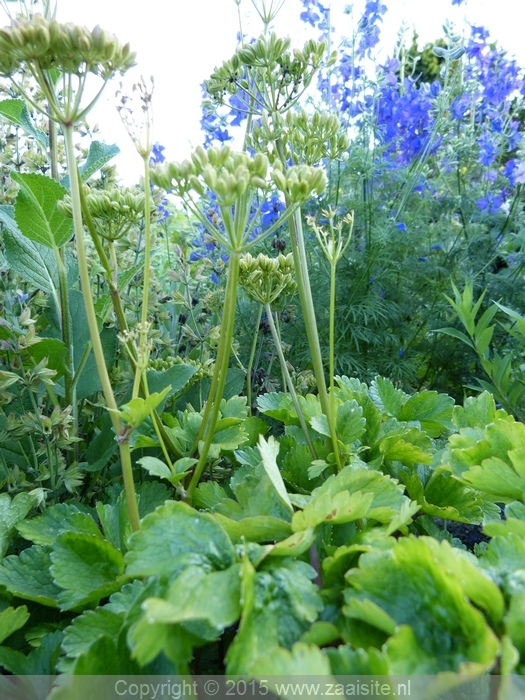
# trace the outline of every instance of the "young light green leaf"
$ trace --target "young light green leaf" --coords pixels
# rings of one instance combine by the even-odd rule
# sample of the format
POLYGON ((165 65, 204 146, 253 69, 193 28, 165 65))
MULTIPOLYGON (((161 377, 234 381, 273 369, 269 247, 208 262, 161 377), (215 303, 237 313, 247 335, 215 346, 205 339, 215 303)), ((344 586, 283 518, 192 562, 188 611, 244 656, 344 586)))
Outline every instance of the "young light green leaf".
POLYGON ((289 523, 278 518, 266 515, 247 517, 240 519, 233 519, 221 513, 217 512, 213 516, 224 529, 234 542, 239 542, 244 539, 249 542, 269 542, 281 540, 291 534, 291 527, 289 523))
POLYGON ((35 242, 50 248, 58 248, 65 244, 71 237, 73 233, 73 221, 59 209, 58 202, 63 199, 66 191, 58 182, 46 176, 32 173, 26 174, 11 171, 11 178, 20 186, 15 205, 15 216, 19 229, 26 237, 35 242))
POLYGON ((331 524, 342 524, 355 521, 366 516, 374 498, 373 493, 364 494, 359 491, 351 494, 347 491, 342 491, 332 496, 326 492, 317 497, 301 511, 295 513, 292 520, 292 530, 296 532, 315 527, 324 522, 331 524))
POLYGON ((14 632, 23 627, 29 618, 30 616, 26 605, 15 608, 9 607, 0 612, 0 644, 14 632))
POLYGON ((263 466, 266 472, 277 492, 281 500, 288 509, 290 513, 293 513, 293 507, 289 499, 276 459, 279 452, 279 444, 272 435, 267 442, 261 434, 259 439, 258 446, 262 461, 263 466))
POLYGON ((0 115, 15 124, 22 127, 27 134, 35 138, 41 146, 47 149, 49 144, 49 140, 45 132, 34 126, 26 104, 22 99, 8 99, 0 102, 0 115))
MULTIPOLYGON (((79 169, 82 181, 85 182, 121 151, 115 144, 108 145, 98 141, 93 141, 90 146, 87 158, 85 162, 79 169)), ((69 189, 70 186, 69 175, 66 175, 61 181, 61 185, 69 189)))
POLYGON ((376 407, 386 414, 397 418, 398 417, 402 407, 408 398, 407 394, 400 390, 395 388, 391 381, 383 377, 377 376, 371 384, 369 394, 376 407))
MULTIPOLYGON (((464 568, 461 560, 452 562, 452 571, 447 561, 451 555, 449 548, 442 550, 447 559, 446 567, 436 556, 432 538, 401 538, 391 549, 380 551, 376 549, 362 555, 359 560, 359 568, 351 569, 345 576, 351 587, 345 593, 346 606, 342 610, 351 614, 356 603, 350 601, 369 601, 383 610, 396 624, 396 634, 385 646, 394 673, 420 673, 431 674, 448 670, 453 671, 460 669, 480 672, 491 667, 495 660, 499 649, 498 640, 488 625, 483 614, 469 602, 464 582, 472 572, 464 568), (408 646, 401 647, 401 638, 406 642, 408 646)), ((480 585, 481 576, 468 583, 470 592, 489 603, 487 593, 480 585)))
POLYGON ((119 414, 123 421, 133 429, 138 428, 148 415, 162 403, 169 392, 170 387, 165 387, 162 392, 158 393, 157 392, 149 394, 147 398, 139 398, 131 399, 128 403, 121 406, 120 409, 109 409, 119 414))

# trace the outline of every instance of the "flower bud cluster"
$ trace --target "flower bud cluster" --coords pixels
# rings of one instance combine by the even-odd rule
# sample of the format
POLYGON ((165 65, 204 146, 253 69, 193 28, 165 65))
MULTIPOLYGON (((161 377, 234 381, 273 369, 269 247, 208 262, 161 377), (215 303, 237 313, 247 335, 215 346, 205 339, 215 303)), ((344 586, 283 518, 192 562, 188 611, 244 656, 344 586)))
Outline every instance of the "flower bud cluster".
MULTIPOLYGON (((84 187, 85 197, 88 208, 98 232, 101 236, 109 240, 116 240, 120 238, 134 225, 138 223, 144 218, 145 200, 144 193, 129 188, 98 191, 84 187)), ((68 216, 72 216, 71 198, 67 197, 59 203, 60 209, 68 216)))
POLYGON ((193 191, 200 195, 204 194, 207 186, 216 196, 219 206, 231 206, 249 189, 267 189, 268 158, 260 153, 253 157, 245 153, 232 152, 228 145, 213 147, 206 151, 200 145, 191 156, 191 161, 185 160, 181 163, 168 163, 157 165, 151 172, 151 179, 154 184, 166 190, 174 189, 177 194, 182 197, 193 191))
POLYGON ((272 178, 276 186, 285 196, 290 203, 299 204, 305 201, 310 197, 312 193, 319 195, 325 190, 327 182, 325 174, 323 170, 309 165, 302 165, 292 166, 283 172, 278 161, 276 161, 272 174, 272 178))
POLYGON ((275 259, 261 253, 255 258, 248 253, 240 259, 239 284, 243 287, 250 298, 264 305, 273 303, 281 294, 294 292, 296 288, 295 275, 292 253, 285 256, 280 254, 275 259))
POLYGON ((273 113, 271 121, 265 113, 261 120, 253 124, 252 132, 247 138, 247 145, 255 150, 267 153, 272 164, 277 157, 276 149, 271 146, 277 139, 281 140, 283 147, 283 157, 287 161, 291 158, 293 162, 301 162, 312 165, 326 158, 336 159, 345 157, 350 144, 350 138, 341 131, 340 121, 336 115, 325 113, 315 112, 309 115, 304 109, 299 112, 288 111, 285 117, 278 113, 273 113))
POLYGON ((11 25, 0 30, 0 75, 9 76, 20 69, 23 63, 37 63, 42 70, 56 68, 66 73, 79 75, 90 72, 106 80, 118 73, 124 73, 135 64, 135 54, 131 52, 129 44, 122 46, 115 36, 101 29, 98 25, 92 30, 70 23, 63 24, 53 19, 49 20, 40 15, 36 15, 30 19, 20 18, 12 21, 11 25))
MULTIPOLYGON (((326 41, 318 42, 310 39, 301 50, 290 51, 290 38, 281 39, 273 33, 269 37, 261 36, 255 43, 241 47, 232 58, 214 71, 205 85, 207 92, 215 103, 225 104, 227 95, 232 95, 240 91, 257 98, 248 107, 253 114, 260 114, 265 112, 284 111, 291 107, 298 97, 310 84, 316 72, 322 64, 326 50, 326 41)), ((335 51, 330 57, 328 65, 334 64, 336 58, 335 51)))

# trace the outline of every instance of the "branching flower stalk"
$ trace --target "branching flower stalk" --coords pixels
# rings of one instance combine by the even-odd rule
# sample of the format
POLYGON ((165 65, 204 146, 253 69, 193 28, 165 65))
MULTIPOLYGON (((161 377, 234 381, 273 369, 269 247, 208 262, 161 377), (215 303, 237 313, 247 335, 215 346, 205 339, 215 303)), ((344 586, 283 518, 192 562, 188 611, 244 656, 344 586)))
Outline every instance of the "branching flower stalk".
MULTIPOLYGON (((108 81, 118 73, 124 74, 134 63, 134 56, 128 45, 121 46, 116 38, 97 27, 91 31, 72 24, 61 24, 38 15, 29 19, 12 20, 10 27, 0 30, 0 74, 10 77, 16 85, 12 76, 25 65, 40 86, 49 106, 49 118, 61 125, 64 137, 67 165, 70 181, 71 204, 81 287, 94 355, 100 380, 119 446, 124 484, 130 521, 133 530, 139 529, 139 517, 137 500, 133 481, 129 434, 120 417, 105 362, 93 301, 84 238, 80 189, 81 185, 74 150, 74 126, 82 121, 97 100, 108 81), (100 77, 103 83, 96 95, 86 107, 81 104, 89 73, 100 77), (55 82, 50 73, 51 69, 61 71, 62 78, 55 82)), ((21 90, 22 95, 36 108, 40 108, 21 90)))
MULTIPOLYGON (((210 105, 226 105, 230 94, 236 94, 238 104, 237 110, 261 118, 249 123, 250 133, 246 135, 245 144, 256 151, 267 154, 273 166, 278 165, 285 174, 290 164, 302 163, 312 166, 327 158, 344 157, 349 145, 348 137, 340 131, 339 120, 334 115, 293 111, 294 107, 325 60, 327 42, 308 41, 301 50, 289 51, 290 39, 279 39, 274 33, 269 36, 263 36, 254 44, 242 46, 232 58, 215 71, 206 83, 210 105)), ((313 369, 316 379, 322 409, 334 431, 333 420, 325 377, 309 277, 300 210, 297 208, 290 220, 290 234, 297 286, 305 324, 313 369)), ((327 68, 335 62, 336 55, 333 51, 326 62, 327 68)), ((336 454, 338 450, 336 441, 333 446, 336 454)), ((285 195, 286 205, 291 204, 285 195)), ((262 5, 266 15, 266 3, 262 5)))
POLYGON ((271 306, 280 296, 295 291, 296 285, 293 258, 291 254, 285 256, 281 254, 276 258, 271 258, 260 253, 255 259, 249 253, 241 259, 240 283, 249 297, 264 307, 283 375, 285 385, 289 391, 302 429, 313 460, 318 458, 302 411, 298 400, 296 391, 288 369, 287 363, 283 351, 280 336, 274 320, 271 306))
POLYGON ((213 147, 206 151, 199 146, 193 154, 190 162, 160 164, 152 170, 152 182, 166 190, 174 190, 184 201, 189 210, 203 225, 211 236, 229 251, 227 283, 219 344, 211 386, 193 451, 200 455, 188 487, 186 497, 189 504, 205 467, 215 432, 228 371, 234 329, 237 293, 240 265, 240 257, 273 232, 294 214, 300 203, 309 197, 312 192, 319 194, 324 190, 327 181, 322 170, 307 166, 291 168, 284 174, 280 165, 276 165, 271 173, 274 185, 268 178, 268 158, 260 152, 253 157, 243 152, 234 154, 227 145, 220 148, 213 147), (256 235, 254 231, 260 217, 262 203, 255 207, 255 195, 258 189, 263 191, 263 202, 273 185, 281 191, 289 204, 278 220, 266 230, 256 235), (204 214, 194 200, 193 193, 203 196, 207 188, 214 194, 220 211, 220 221, 213 223, 204 214))
MULTIPOLYGON (((330 301, 329 324, 329 372, 330 392, 329 396, 331 416, 335 416, 335 408, 334 404, 335 396, 334 390, 335 386, 334 380, 335 370, 335 313, 336 291, 336 266, 343 256, 351 240, 354 219, 353 212, 348 214, 335 223, 335 211, 330 208, 320 213, 328 220, 328 229, 318 226, 315 217, 308 217, 307 222, 314 232, 321 247, 330 265, 330 301), (349 230, 345 237, 342 232, 344 224, 349 225, 349 230)), ((334 421, 329 423, 335 450, 335 455, 339 471, 343 467, 339 451, 334 421)))

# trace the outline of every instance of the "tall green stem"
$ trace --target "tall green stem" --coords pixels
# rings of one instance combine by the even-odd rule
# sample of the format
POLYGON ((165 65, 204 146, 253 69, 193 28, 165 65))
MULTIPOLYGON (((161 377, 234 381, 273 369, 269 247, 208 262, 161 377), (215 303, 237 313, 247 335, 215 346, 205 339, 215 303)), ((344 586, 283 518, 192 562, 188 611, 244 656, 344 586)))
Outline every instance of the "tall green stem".
POLYGON ((252 397, 252 377, 253 367, 259 331, 263 308, 262 304, 258 304, 259 308, 255 327, 251 350, 247 370, 247 403, 250 416, 251 415, 252 397))
POLYGON ((95 360, 104 395, 119 446, 124 484, 131 527, 135 531, 139 529, 140 523, 136 494, 133 480, 131 454, 128 437, 117 412, 118 409, 107 370, 92 297, 87 258, 84 242, 84 233, 82 219, 80 193, 80 185, 76 160, 74 155, 73 126, 66 123, 63 127, 64 132, 67 163, 70 180, 72 210, 81 287, 95 360))
POLYGON ((313 459, 317 459, 317 455, 307 427, 305 419, 299 404, 296 391, 292 381, 282 349, 280 340, 274 320, 270 305, 266 303, 265 308, 268 321, 283 374, 289 391, 302 429, 313 459))
POLYGON ((187 501, 191 504, 194 492, 198 484, 206 464, 209 452, 213 439, 227 376, 230 354, 229 349, 233 339, 240 260, 240 253, 234 250, 230 256, 228 267, 228 275, 225 298, 225 304, 219 348, 222 352, 218 353, 216 369, 217 380, 214 398, 209 395, 206 408, 210 407, 210 411, 205 411, 201 431, 205 436, 204 443, 187 491, 187 501), (210 417, 207 421, 207 412, 210 417))
POLYGON ((330 412, 333 419, 329 421, 331 436, 334 447, 334 452, 339 472, 343 467, 338 443, 335 422, 335 408, 334 403, 335 399, 334 388, 335 360, 335 313, 336 291, 336 264, 335 260, 331 265, 330 300, 329 339, 329 370, 330 392, 329 398, 330 400, 330 412))

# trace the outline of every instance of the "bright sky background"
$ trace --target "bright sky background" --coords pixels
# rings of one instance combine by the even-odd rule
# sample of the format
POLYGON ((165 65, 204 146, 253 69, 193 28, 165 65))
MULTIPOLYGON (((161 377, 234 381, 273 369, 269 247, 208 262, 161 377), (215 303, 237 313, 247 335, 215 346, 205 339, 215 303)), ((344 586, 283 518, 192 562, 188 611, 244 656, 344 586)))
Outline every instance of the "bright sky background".
MULTIPOLYGON (((154 140, 164 144, 169 159, 183 160, 202 140, 199 127, 201 94, 200 85, 218 65, 235 52, 238 27, 237 5, 231 0, 58 0, 58 20, 83 24, 91 28, 96 24, 116 34, 123 43, 128 42, 137 53, 138 65, 130 74, 135 81, 140 75, 155 76, 154 109, 154 140)), ((518 63, 525 66, 525 42, 522 35, 525 22, 525 0, 467 0, 461 7, 451 6, 451 0, 383 0, 389 9, 383 20, 382 40, 383 56, 390 52, 403 20, 408 27, 407 42, 411 39, 413 27, 418 31, 420 46, 442 36, 442 26, 446 19, 453 21, 461 34, 466 18, 473 24, 487 26, 492 39, 518 59, 518 63)), ((128 185, 136 182, 141 169, 141 163, 116 113, 115 89, 119 86, 115 83, 107 87, 102 99, 88 119, 91 125, 98 123, 100 127, 99 139, 109 143, 117 143, 122 152, 117 161, 120 175, 128 185)), ((287 0, 275 23, 276 32, 292 36, 292 46, 301 46, 305 39, 320 34, 317 30, 308 31, 298 17, 303 7, 300 0, 287 0)), ((351 35, 350 17, 342 12, 345 5, 353 4, 356 22, 364 9, 365 0, 325 0, 324 4, 332 7, 332 21, 338 32, 351 35)), ((250 0, 241 0, 241 14, 244 32, 256 36, 260 33, 261 24, 250 0)))

